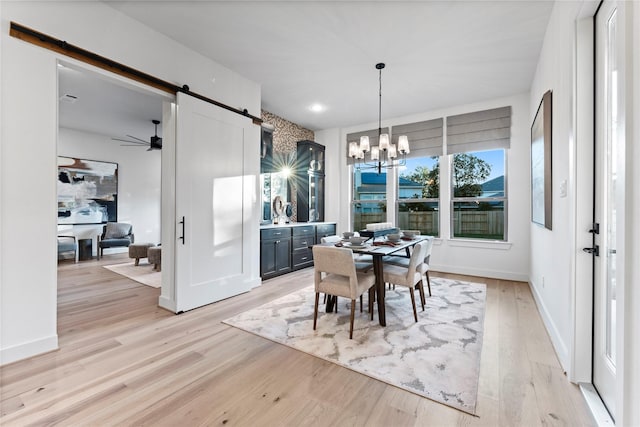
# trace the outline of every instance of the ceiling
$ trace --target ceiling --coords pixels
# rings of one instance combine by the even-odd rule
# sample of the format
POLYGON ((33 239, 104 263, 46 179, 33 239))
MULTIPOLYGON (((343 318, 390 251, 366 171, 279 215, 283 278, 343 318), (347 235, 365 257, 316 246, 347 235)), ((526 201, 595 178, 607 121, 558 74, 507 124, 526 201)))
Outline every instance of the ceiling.
MULTIPOLYGON (((390 118, 526 92, 531 85, 553 3, 545 0, 451 1, 236 1, 105 1, 109 5, 194 50, 260 84, 262 89, 262 108, 312 130, 351 126, 378 121, 378 73, 374 64, 385 61, 386 67, 382 72, 382 118, 390 118), (316 112, 309 110, 312 104, 320 104, 324 111, 316 112)), ((138 119, 149 121, 154 118, 138 109, 138 119)), ((114 97, 100 104, 113 102, 122 106, 124 98, 114 97)))

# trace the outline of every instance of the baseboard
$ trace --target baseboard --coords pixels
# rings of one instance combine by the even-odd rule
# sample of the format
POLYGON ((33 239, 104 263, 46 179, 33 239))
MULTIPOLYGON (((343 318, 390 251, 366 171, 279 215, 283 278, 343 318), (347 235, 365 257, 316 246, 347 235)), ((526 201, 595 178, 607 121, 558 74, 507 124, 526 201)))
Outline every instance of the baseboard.
POLYGON ((528 282, 532 294, 537 307, 555 351, 562 368, 567 373, 569 369, 569 352, 556 327, 554 322, 548 312, 548 311, 534 285, 530 282, 528 282))
POLYGON ((459 266, 450 266, 430 264, 430 269, 435 272, 440 272, 447 273, 468 275, 473 276, 507 280, 527 282, 528 280, 528 275, 513 272, 490 270, 471 268, 467 268, 459 266))
POLYGON ((58 349, 58 336, 56 334, 51 336, 37 340, 6 348, 0 350, 0 366, 1 366, 31 357, 58 349))

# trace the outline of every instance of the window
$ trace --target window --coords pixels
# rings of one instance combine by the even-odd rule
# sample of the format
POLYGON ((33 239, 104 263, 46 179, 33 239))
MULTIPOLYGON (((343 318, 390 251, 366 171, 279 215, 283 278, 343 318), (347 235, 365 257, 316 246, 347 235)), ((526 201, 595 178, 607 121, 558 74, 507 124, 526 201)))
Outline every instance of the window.
POLYGON ((451 172, 452 218, 451 235, 455 238, 465 238, 499 240, 507 240, 506 225, 506 190, 505 179, 506 149, 501 149, 482 151, 458 153, 451 156, 451 172))
POLYGON ((433 156, 407 159, 406 165, 400 171, 398 181, 398 202, 397 225, 402 229, 420 230, 420 234, 439 236, 439 157, 433 156))
POLYGON ((378 174, 374 169, 369 172, 357 168, 353 168, 352 211, 352 221, 354 230, 362 230, 366 228, 366 224, 371 223, 385 222, 387 205, 386 195, 387 187, 386 179, 387 173, 378 174))

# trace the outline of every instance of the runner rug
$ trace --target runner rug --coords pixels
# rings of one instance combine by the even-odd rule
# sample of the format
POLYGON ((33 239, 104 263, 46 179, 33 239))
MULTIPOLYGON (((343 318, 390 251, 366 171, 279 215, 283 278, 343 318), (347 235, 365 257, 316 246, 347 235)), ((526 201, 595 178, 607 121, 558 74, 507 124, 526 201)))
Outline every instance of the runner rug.
POLYGON ((408 289, 401 287, 387 291, 385 301, 387 327, 378 325, 377 310, 373 322, 368 319, 366 295, 364 313, 356 312, 353 339, 349 340, 349 323, 350 301, 339 297, 339 313, 326 313, 320 303, 317 330, 313 330, 314 287, 308 287, 228 319, 224 323, 334 363, 392 385, 475 415, 483 335, 486 289, 484 284, 437 278, 431 278, 432 297, 428 297, 424 313, 419 304, 419 296, 416 292, 419 322, 415 323, 408 289))

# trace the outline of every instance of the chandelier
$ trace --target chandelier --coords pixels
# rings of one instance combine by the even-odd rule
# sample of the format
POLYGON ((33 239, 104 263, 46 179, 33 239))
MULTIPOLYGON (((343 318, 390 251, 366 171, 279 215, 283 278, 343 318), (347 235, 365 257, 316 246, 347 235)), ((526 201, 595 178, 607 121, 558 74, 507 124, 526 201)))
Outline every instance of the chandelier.
POLYGON ((379 63, 375 66, 379 73, 379 111, 378 146, 370 146, 369 136, 361 136, 359 143, 354 141, 348 143, 349 151, 349 156, 354 160, 354 164, 357 169, 377 169, 379 175, 384 167, 388 169, 406 165, 406 155, 410 152, 408 139, 406 135, 399 135, 397 145, 391 142, 388 133, 382 133, 381 122, 382 86, 381 73, 385 66, 385 63, 379 63), (369 152, 369 161, 365 158, 369 152), (400 154, 400 159, 397 158, 400 154))

